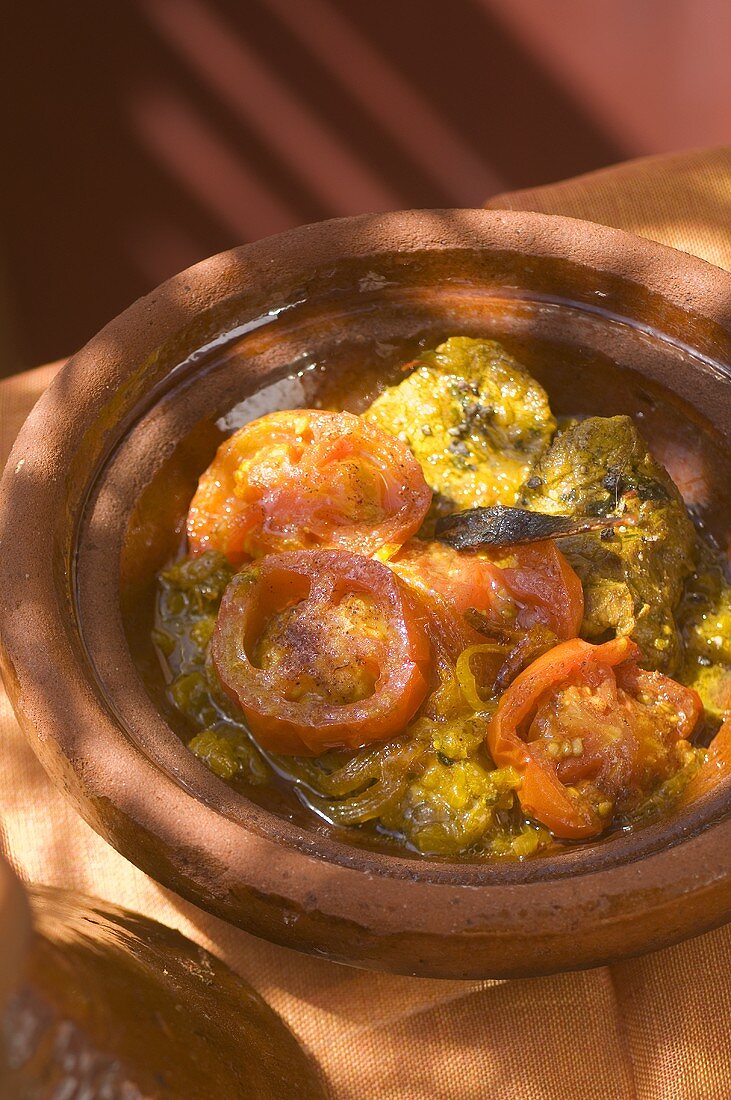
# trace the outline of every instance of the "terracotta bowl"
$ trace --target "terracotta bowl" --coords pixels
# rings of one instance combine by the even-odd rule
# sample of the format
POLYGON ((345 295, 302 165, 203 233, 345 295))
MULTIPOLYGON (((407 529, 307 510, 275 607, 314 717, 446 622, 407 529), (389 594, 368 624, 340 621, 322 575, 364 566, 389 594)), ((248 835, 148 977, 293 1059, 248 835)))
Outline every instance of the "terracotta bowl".
POLYGON ((217 1100, 228 1097, 240 1100, 325 1100, 325 1089, 318 1070, 281 1019, 252 988, 215 957, 174 930, 142 916, 91 897, 49 887, 30 887, 27 894, 0 858, 0 1095, 7 1100, 83 1097, 158 1100, 217 1100))
POLYGON ((4 676, 16 713, 43 764, 92 826, 131 861, 176 893, 259 936, 332 959, 384 970, 455 978, 537 974, 594 965, 666 945, 720 924, 731 915, 729 790, 722 789, 669 820, 524 863, 447 863, 370 850, 290 807, 262 804, 227 787, 190 754, 172 728, 161 693, 156 691, 145 618, 156 570, 174 549, 186 500, 221 435, 215 423, 235 424, 238 403, 256 393, 248 415, 291 402, 315 371, 348 385, 411 348, 456 332, 495 335, 518 349, 548 388, 557 412, 632 412, 716 538, 727 540, 731 450, 731 276, 684 254, 593 224, 535 214, 457 210, 367 216, 306 227, 209 259, 168 282, 113 321, 64 368, 23 428, 4 475, 0 513, 0 627, 4 676))

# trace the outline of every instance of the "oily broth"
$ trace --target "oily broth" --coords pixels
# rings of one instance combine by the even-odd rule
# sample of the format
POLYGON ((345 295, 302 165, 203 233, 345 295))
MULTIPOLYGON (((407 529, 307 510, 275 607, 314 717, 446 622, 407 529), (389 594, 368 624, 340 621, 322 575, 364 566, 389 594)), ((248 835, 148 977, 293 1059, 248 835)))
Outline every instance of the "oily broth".
MULTIPOLYGON (((201 421, 182 439, 140 496, 130 525, 122 562, 121 604, 125 629, 133 659, 156 706, 185 743, 198 731, 168 700, 165 669, 150 639, 154 624, 156 575, 160 567, 185 553, 185 516, 198 479, 224 438, 243 424, 274 410, 307 407, 360 412, 387 386, 399 381, 422 348, 434 345, 447 335, 430 333, 420 338, 372 344, 342 342, 329 350, 327 361, 298 361, 296 367, 219 414, 201 421)), ((721 442, 695 412, 662 386, 616 364, 599 352, 526 336, 490 332, 546 389, 558 418, 623 414, 632 416, 658 459, 667 465, 698 521, 718 547, 727 548, 731 465, 721 442)), ((338 836, 351 844, 404 853, 405 846, 376 825, 342 829, 315 818, 296 795, 291 779, 275 769, 271 785, 238 787, 258 805, 307 828, 338 836)), ((247 355, 245 339, 201 362, 201 372, 242 365, 247 355)))

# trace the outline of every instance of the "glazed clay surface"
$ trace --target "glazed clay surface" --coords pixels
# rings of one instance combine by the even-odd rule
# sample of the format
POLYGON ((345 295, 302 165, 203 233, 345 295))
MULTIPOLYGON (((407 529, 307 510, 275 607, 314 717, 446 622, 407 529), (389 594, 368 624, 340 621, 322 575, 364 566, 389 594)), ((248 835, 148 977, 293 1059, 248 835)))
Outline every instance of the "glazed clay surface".
POLYGON ((130 522, 147 487, 197 425, 213 420, 265 383, 347 337, 367 347, 377 337, 407 338, 445 331, 489 331, 509 321, 527 336, 561 340, 575 349, 571 370, 582 385, 581 353, 592 339, 636 377, 674 392, 727 456, 731 349, 731 277, 687 256, 599 226, 531 214, 476 211, 421 211, 344 220, 301 229, 213 258, 170 281, 109 325, 65 368, 25 425, 4 474, 0 507, 0 629, 4 677, 17 714, 43 763, 97 831, 146 872, 208 910, 274 941, 363 966, 452 977, 534 974, 592 965, 664 945, 723 922, 731 912, 729 792, 724 788, 672 820, 547 859, 509 865, 448 864, 370 851, 261 806, 224 786, 189 753, 146 688, 127 642, 122 602, 143 591, 162 545, 154 524, 130 541, 130 522), (197 350, 233 333, 246 341, 236 368, 203 373, 197 350))
MULTIPOLYGON (((178 933, 144 917, 94 899, 51 888, 31 888, 29 895, 34 927, 17 959, 12 992, 0 1016, 0 1095, 15 1100, 52 1100, 61 1096, 105 1096, 144 1100, 219 1100, 222 1096, 274 1100, 287 1096, 316 1100, 324 1095, 316 1070, 282 1021, 250 987, 213 956, 178 933)), ((1 910, 0 925, 4 945, 14 941, 13 920, 7 910, 1 910)), ((13 887, 19 897, 24 897, 16 880, 13 887)), ((0 862, 0 877, 8 870, 0 862)))

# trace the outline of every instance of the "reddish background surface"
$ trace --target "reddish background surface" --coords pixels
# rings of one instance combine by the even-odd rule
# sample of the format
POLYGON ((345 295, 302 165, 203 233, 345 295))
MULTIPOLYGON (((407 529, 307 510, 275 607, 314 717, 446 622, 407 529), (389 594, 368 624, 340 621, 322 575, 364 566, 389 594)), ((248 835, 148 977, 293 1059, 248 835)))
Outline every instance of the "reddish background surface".
POLYGON ((437 205, 477 205, 497 190, 545 183, 634 156, 731 141, 731 5, 725 0, 103 0, 56 4, 27 1, 6 6, 2 38, 2 147, 6 155, 0 185, 0 375, 70 353, 129 302, 172 273, 214 252, 299 223, 369 210, 437 205))

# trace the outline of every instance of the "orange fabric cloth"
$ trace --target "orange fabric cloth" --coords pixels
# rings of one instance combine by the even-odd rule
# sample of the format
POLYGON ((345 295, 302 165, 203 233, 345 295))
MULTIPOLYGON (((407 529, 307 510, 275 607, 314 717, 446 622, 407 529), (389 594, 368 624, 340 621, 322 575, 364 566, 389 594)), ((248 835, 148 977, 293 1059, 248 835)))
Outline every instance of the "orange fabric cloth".
MULTIPOLYGON (((205 914, 166 891, 116 853, 80 819, 46 777, 20 733, 4 695, 0 694, 0 812, 7 851, 24 878, 92 893, 173 925, 217 954, 252 983, 283 1017, 322 1067, 335 1100, 693 1100, 728 1100, 731 1096, 731 984, 726 976, 731 950, 731 926, 645 958, 587 972, 511 982, 460 982, 392 977, 334 965, 260 941, 205 914)), ((731 149, 638 162, 539 190, 498 197, 488 205, 566 213, 622 227, 695 252, 731 270, 731 149)), ((55 371, 52 365, 0 383, 0 460, 5 457, 20 423, 55 371)))
POLYGON ((731 270, 731 146, 712 149, 639 159, 547 186, 505 193, 492 197, 485 205, 489 208, 535 211, 593 221, 616 228, 623 229, 698 256, 718 266, 731 270))

